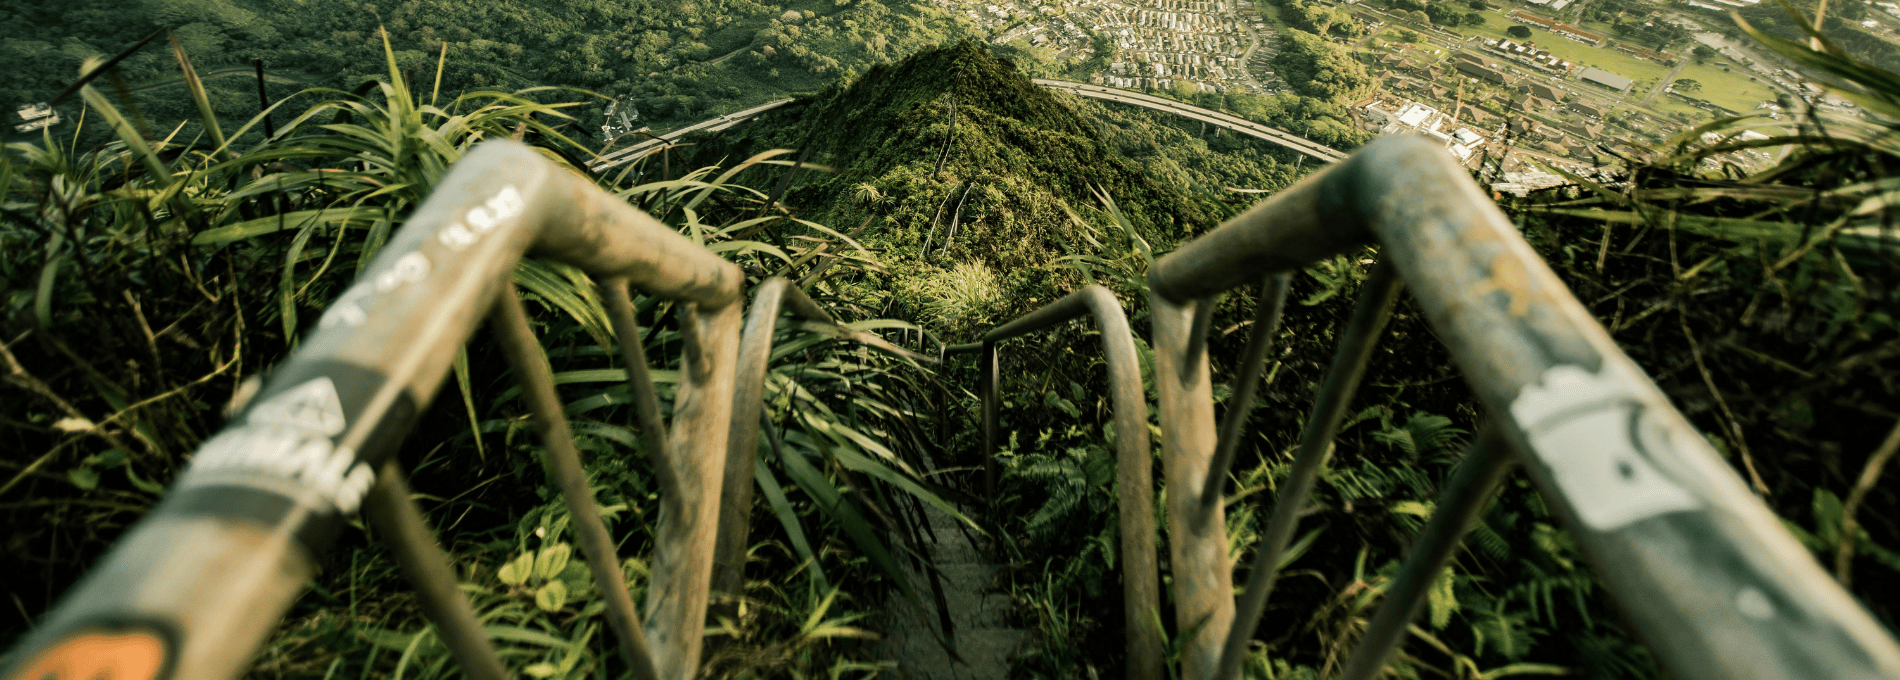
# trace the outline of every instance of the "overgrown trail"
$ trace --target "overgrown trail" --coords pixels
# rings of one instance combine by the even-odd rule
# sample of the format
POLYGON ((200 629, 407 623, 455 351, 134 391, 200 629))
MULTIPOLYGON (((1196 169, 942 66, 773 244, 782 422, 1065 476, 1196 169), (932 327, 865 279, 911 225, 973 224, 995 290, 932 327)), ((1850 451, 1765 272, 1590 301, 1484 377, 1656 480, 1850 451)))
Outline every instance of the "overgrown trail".
POLYGON ((926 608, 923 618, 899 596, 893 595, 885 605, 887 638, 877 648, 880 658, 899 663, 897 677, 918 680, 1003 680, 1009 676, 1008 656, 1020 646, 1027 633, 1008 626, 1007 613, 1011 598, 1005 593, 991 591, 997 580, 998 565, 992 564, 950 514, 926 504, 923 513, 930 527, 924 538, 929 560, 939 572, 943 600, 955 633, 950 640, 961 660, 951 657, 932 634, 944 618, 929 591, 930 577, 909 560, 904 561, 907 580, 917 588, 926 608))

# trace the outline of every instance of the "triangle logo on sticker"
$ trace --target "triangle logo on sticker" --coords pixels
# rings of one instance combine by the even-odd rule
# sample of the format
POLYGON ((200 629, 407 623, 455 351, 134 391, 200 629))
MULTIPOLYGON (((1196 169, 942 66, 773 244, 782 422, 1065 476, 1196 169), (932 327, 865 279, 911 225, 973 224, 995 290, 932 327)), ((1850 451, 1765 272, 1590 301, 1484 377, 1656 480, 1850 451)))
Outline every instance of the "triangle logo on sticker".
POLYGON ((346 427, 347 423, 335 386, 329 377, 319 377, 273 396, 252 408, 247 415, 247 423, 281 425, 331 436, 341 433, 346 427))

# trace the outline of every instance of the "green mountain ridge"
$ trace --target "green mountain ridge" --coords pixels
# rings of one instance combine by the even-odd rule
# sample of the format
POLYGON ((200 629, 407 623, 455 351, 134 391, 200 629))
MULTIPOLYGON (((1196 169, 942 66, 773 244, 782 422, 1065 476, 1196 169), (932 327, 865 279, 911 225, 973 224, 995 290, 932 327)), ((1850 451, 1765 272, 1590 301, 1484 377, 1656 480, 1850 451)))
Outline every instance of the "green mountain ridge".
MULTIPOLYGON (((964 40, 870 69, 860 77, 701 143, 688 165, 704 165, 779 149, 823 169, 801 171, 780 202, 795 216, 842 230, 864 223, 863 244, 882 250, 880 260, 906 290, 906 278, 938 276, 961 263, 992 271, 1003 294, 997 300, 1047 301, 1083 283, 1064 256, 1088 250, 1104 231, 1128 239, 1103 201, 1111 201, 1133 235, 1158 248, 1209 230, 1245 202, 1221 185, 1276 188, 1292 181, 1291 166, 1231 138, 1217 143, 1255 158, 1224 161, 1233 166, 1215 170, 1167 153, 1187 146, 1189 155, 1205 159, 1209 144, 1155 119, 1053 93, 1032 83, 1014 64, 964 40), (1146 152, 1154 157, 1143 160, 1125 151, 1146 152)), ((933 331, 971 330, 954 319, 943 319, 933 331)), ((989 310, 1009 316, 1029 309, 989 310)), ((755 177, 754 186, 777 183, 755 177)))

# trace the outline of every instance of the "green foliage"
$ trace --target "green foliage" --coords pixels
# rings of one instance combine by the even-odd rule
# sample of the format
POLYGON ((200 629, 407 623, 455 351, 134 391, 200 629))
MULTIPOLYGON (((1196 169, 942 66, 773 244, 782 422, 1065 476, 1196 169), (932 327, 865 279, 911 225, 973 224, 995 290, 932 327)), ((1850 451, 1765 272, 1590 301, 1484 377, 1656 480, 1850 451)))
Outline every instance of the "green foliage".
MULTIPOLYGON (((480 139, 525 134, 559 162, 589 154, 553 129, 570 105, 536 103, 554 91, 463 93, 432 104, 411 93, 396 50, 386 50, 387 77, 365 95, 327 90, 268 139, 252 133, 261 117, 236 126, 225 145, 146 137, 145 121, 90 88, 83 91, 89 120, 103 120, 115 140, 91 147, 80 137, 13 144, 0 159, 7 218, 0 222, 0 332, 10 398, 0 399, 0 434, 11 448, 40 455, 30 466, 15 466, 4 491, 35 499, 5 511, 37 514, 38 540, 58 545, 63 561, 12 568, 30 593, 58 594, 121 527, 146 509, 200 439, 219 428, 218 403, 240 376, 283 357, 295 337, 358 272, 462 153, 480 139)), ((836 297, 844 327, 783 324, 765 395, 786 427, 783 453, 762 460, 795 483, 767 494, 774 521, 756 532, 758 569, 813 575, 805 589, 775 578, 748 589, 724 634, 749 642, 711 660, 721 675, 876 670, 847 639, 869 635, 851 625, 887 585, 917 598, 890 555, 902 549, 877 505, 924 502, 948 508, 909 461, 923 442, 907 427, 913 404, 925 391, 910 360, 857 351, 865 346, 893 348, 876 333, 911 327, 854 313, 858 300, 836 297), (851 592, 825 586, 826 570, 851 592)), ((422 415, 403 458, 467 578, 463 585, 509 664, 534 677, 592 677, 613 649, 589 573, 565 541, 565 509, 533 461, 541 454, 496 347, 478 341, 456 362, 459 392, 422 415)), ((625 379, 593 280, 567 266, 528 260, 515 272, 555 371, 605 519, 615 526, 637 600, 658 496, 631 420, 625 379)), ((451 672, 446 648, 423 622, 381 548, 352 534, 326 561, 324 573, 262 656, 259 676, 385 675, 438 677, 451 672)), ((815 265, 823 248, 742 240, 741 233, 776 234, 798 222, 757 215, 766 194, 727 181, 756 159, 732 168, 709 167, 655 180, 639 167, 602 180, 604 186, 757 272, 771 265, 815 265)), ((641 295, 635 298, 663 397, 670 392, 683 345, 672 303, 641 295)), ((832 271, 849 274, 875 264, 852 258, 832 271)), ((17 604, 38 612, 51 603, 38 594, 17 604)), ((214 110, 200 120, 208 132, 220 129, 214 110)))
MULTIPOLYGON (((1868 64, 1889 64, 1900 58, 1900 46, 1862 27, 1859 22, 1868 7, 1862 2, 1838 2, 1826 4, 1827 14, 1818 33, 1847 55, 1868 64)), ((1736 10, 1735 14, 1745 23, 1777 38, 1804 41, 1809 35, 1815 13, 1822 5, 1815 0, 1793 0, 1786 4, 1800 14, 1791 14, 1782 3, 1763 3, 1736 10)))
POLYGON ((1443 0, 1387 0, 1384 4, 1396 11, 1417 13, 1434 25, 1445 27, 1456 27, 1465 21, 1466 15, 1461 13, 1461 8, 1456 3, 1443 0))
MULTIPOLYGON (((581 0, 513 6, 504 3, 431 0, 347 5, 293 0, 154 0, 130 3, 84 0, 66 3, 18 3, 0 9, 0 52, 19 76, 0 84, 0 104, 44 102, 65 86, 84 58, 118 51, 161 27, 169 27, 204 71, 209 103, 224 121, 243 121, 258 110, 250 58, 261 58, 270 71, 270 98, 278 101, 311 86, 349 90, 383 73, 380 30, 388 29, 397 67, 412 74, 431 73, 441 59, 441 89, 450 94, 489 88, 512 90, 541 86, 581 87, 635 103, 646 123, 695 120, 799 92, 815 91, 840 78, 929 45, 980 32, 962 19, 934 5, 786 0, 786 5, 744 0, 602 2, 581 0)), ((122 63, 119 73, 145 113, 165 129, 194 115, 170 56, 148 48, 122 63)), ((589 102, 578 131, 595 130, 605 102, 589 102)), ((60 110, 67 121, 77 117, 80 107, 71 102, 60 110)))
POLYGON ((1347 39, 1359 38, 1366 31, 1346 7, 1310 3, 1305 0, 1285 0, 1279 7, 1279 15, 1287 25, 1305 32, 1322 36, 1334 36, 1347 39))
POLYGON ((1286 39, 1283 50, 1273 57, 1272 62, 1278 72, 1291 84, 1295 92, 1336 104, 1346 104, 1367 94, 1377 85, 1364 64, 1353 58, 1350 51, 1319 36, 1304 31, 1292 30, 1283 35, 1286 39))
POLYGON ((897 293, 920 308, 923 326, 940 330, 948 337, 966 337, 985 329, 998 320, 995 312, 1005 304, 1005 298, 993 272, 980 262, 957 263, 948 270, 927 271, 920 276, 899 281, 897 293))

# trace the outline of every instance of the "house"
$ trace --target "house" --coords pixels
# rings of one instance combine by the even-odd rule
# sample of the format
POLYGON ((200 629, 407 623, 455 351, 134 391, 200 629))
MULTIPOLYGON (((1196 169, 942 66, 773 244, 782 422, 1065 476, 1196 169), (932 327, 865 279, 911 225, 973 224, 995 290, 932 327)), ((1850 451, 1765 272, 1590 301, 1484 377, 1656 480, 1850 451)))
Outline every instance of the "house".
POLYGON ((1580 80, 1601 86, 1621 93, 1626 92, 1633 84, 1633 80, 1593 67, 1583 68, 1579 75, 1580 80))
POLYGON ((1466 119, 1470 121, 1473 125, 1486 129, 1494 129, 1497 123, 1497 117, 1487 111, 1471 106, 1466 106, 1462 112, 1466 119))
POLYGON ((1546 84, 1533 81, 1525 81, 1524 91, 1535 97, 1553 101, 1562 99, 1562 96, 1557 89, 1546 84))
POLYGON ((1569 109, 1588 118, 1595 119, 1601 118, 1604 112, 1602 109, 1595 105, 1580 101, 1569 104, 1569 109))
POLYGON ((1515 84, 1515 78, 1483 65, 1460 60, 1454 67, 1457 72, 1482 81, 1509 86, 1515 84))
POLYGON ((1604 125, 1584 123, 1585 124, 1569 124, 1564 126, 1563 129, 1572 136, 1580 140, 1591 140, 1599 138, 1604 129, 1604 125))

